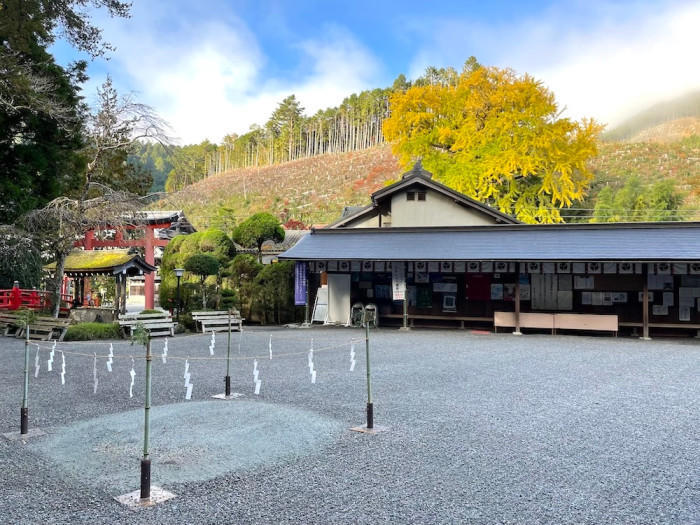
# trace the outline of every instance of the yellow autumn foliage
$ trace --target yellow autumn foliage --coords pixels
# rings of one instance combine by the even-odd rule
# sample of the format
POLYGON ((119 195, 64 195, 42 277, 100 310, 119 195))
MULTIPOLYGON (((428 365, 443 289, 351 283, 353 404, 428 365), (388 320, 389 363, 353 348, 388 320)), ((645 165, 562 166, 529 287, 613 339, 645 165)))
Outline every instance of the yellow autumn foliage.
POLYGON ((561 117, 553 94, 538 81, 528 75, 519 76, 513 70, 479 66, 465 69, 453 83, 415 85, 404 91, 395 91, 390 98, 390 116, 384 122, 384 135, 403 166, 408 168, 417 157, 422 157, 424 166, 435 174, 436 179, 457 190, 515 216, 522 221, 533 223, 561 222, 559 209, 583 198, 593 177, 585 163, 597 154, 597 145, 602 126, 591 119, 585 119, 579 122, 561 117))

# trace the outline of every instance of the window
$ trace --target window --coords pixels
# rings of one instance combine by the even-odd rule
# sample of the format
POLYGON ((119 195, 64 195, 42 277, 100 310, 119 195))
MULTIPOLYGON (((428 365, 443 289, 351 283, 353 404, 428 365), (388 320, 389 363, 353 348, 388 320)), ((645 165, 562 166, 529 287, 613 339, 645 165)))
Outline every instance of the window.
POLYGON ((408 202, 409 201, 414 201, 415 199, 415 193, 413 192, 407 192, 406 194, 408 202))
POLYGON ((417 192, 417 200, 420 201, 425 201, 426 199, 426 193, 424 192, 417 192))

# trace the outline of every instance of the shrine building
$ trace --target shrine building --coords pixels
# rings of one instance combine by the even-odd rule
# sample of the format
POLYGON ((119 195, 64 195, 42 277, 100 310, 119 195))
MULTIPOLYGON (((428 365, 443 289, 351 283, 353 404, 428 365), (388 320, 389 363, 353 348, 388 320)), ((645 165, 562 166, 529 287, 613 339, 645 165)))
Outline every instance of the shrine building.
POLYGON ((319 322, 349 324, 353 304, 376 304, 380 325, 421 326, 471 326, 522 333, 530 330, 622 333, 647 337, 652 334, 694 334, 700 327, 700 222, 619 223, 587 223, 540 225, 522 224, 514 218, 436 182, 419 163, 399 181, 372 194, 369 206, 345 209, 341 219, 323 228, 314 229, 278 258, 306 263, 312 305, 326 301, 319 322))

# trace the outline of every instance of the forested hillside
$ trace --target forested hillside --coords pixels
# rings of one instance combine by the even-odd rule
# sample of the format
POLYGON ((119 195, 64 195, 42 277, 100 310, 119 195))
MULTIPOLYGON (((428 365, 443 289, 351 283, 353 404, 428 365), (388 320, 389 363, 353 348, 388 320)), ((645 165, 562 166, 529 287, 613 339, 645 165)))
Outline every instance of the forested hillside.
MULTIPOLYGON (((339 154, 329 154, 282 164, 257 168, 242 168, 207 178, 167 197, 157 205, 161 208, 182 208, 198 229, 213 225, 227 228, 258 211, 270 211, 295 227, 301 227, 293 221, 300 221, 304 227, 328 223, 339 217, 344 206, 369 205, 369 195, 400 175, 401 169, 388 144, 362 151, 339 154)), ((684 220, 700 220, 700 176, 700 138, 696 138, 670 144, 605 144, 591 166, 596 178, 585 200, 562 213, 565 219, 571 221, 589 221, 592 217, 599 192, 607 186, 615 193, 621 191, 630 177, 638 175, 644 188, 652 186, 660 174, 676 184, 683 199, 680 216, 684 220)))
POLYGON ((420 156, 440 181, 529 222, 580 221, 700 220, 700 140, 697 133, 698 93, 693 93, 644 111, 597 139, 601 126, 593 121, 574 122, 559 118, 553 94, 529 76, 482 66, 471 57, 460 72, 450 68, 428 68, 423 76, 410 83, 401 75, 390 89, 378 89, 351 95, 339 106, 308 116, 293 95, 282 100, 264 125, 255 125, 247 134, 227 136, 221 145, 205 141, 200 144, 165 149, 158 145, 143 145, 136 161, 150 166, 156 191, 165 188, 170 194, 156 206, 182 208, 197 227, 217 225, 226 229, 257 211, 270 211, 294 227, 329 223, 339 216, 344 206, 367 205, 370 193, 396 177, 411 158, 420 156), (521 129, 543 129, 553 124, 560 135, 554 150, 538 142, 527 145, 533 138, 521 129), (551 151, 557 151, 560 181, 552 183, 542 165, 550 160, 551 151), (520 121, 505 116, 527 110, 529 125, 510 128, 508 123, 520 121), (526 178, 518 176, 504 186, 502 173, 517 173, 540 166, 526 178), (492 101, 487 108, 480 109, 484 97, 492 101), (569 148, 568 168, 561 156, 569 148), (453 111, 460 107, 476 108, 471 112, 453 111), (524 157, 515 154, 520 150, 532 152, 524 157), (625 137, 627 141, 611 141, 610 137, 625 137), (392 147, 383 143, 387 136, 392 140, 392 147), (514 183, 526 182, 517 192, 514 183), (498 181, 506 192, 499 194, 498 181))
POLYGON ((295 227, 308 227, 315 224, 325 224, 339 217, 344 206, 365 205, 369 203, 369 195, 399 175, 400 168, 388 145, 384 145, 355 152, 327 154, 271 166, 252 168, 238 168, 226 173, 211 176, 170 195, 158 203, 157 207, 183 209, 190 220, 197 228, 216 226, 228 230, 232 225, 259 211, 269 211, 295 227))

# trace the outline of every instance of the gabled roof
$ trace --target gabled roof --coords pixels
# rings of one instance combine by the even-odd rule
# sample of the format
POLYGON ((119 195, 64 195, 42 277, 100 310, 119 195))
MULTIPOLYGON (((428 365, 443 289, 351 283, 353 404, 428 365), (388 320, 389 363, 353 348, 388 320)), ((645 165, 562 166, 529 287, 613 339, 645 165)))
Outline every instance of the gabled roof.
POLYGON ((357 208, 351 213, 346 213, 349 207, 345 208, 341 218, 327 227, 336 228, 344 225, 366 214, 372 213, 378 206, 381 201, 400 191, 417 185, 437 192, 453 200, 464 207, 474 209, 486 215, 493 217, 497 222, 507 224, 516 224, 521 223, 517 219, 452 189, 432 179, 432 174, 423 168, 420 159, 410 171, 404 173, 399 181, 377 191, 371 195, 372 204, 363 208, 357 208))
MULTIPOLYGON (((137 253, 131 253, 127 250, 118 250, 73 250, 66 258, 65 262, 64 273, 69 276, 112 275, 123 273, 131 275, 143 273, 151 273, 157 268, 147 263, 137 253)), ((51 272, 56 272, 56 262, 45 265, 44 269, 51 272)))
POLYGON ((391 261, 608 261, 690 262, 700 261, 700 222, 625 223, 532 225, 525 224, 457 227, 371 228, 343 228, 314 230, 291 249, 279 256, 280 260, 368 260, 391 261))

